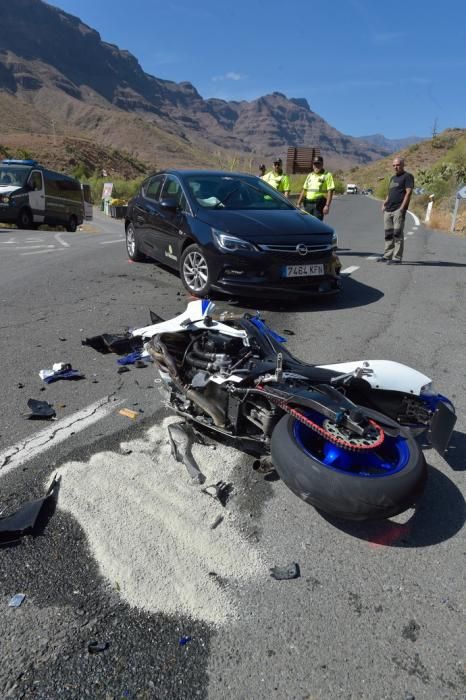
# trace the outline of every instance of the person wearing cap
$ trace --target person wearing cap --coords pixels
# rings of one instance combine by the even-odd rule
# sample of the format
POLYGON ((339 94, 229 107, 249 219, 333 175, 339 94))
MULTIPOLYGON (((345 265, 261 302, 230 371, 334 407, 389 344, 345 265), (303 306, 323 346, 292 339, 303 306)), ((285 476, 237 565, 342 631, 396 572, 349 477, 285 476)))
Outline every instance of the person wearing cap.
POLYGON ((273 169, 264 175, 262 178, 265 182, 280 192, 284 194, 285 197, 289 198, 290 188, 290 184, 289 177, 283 171, 281 158, 277 158, 273 163, 273 169))
POLYGON ((262 180, 263 179, 266 172, 266 168, 265 164, 261 164, 259 167, 259 176, 262 180))
POLYGON ((324 169, 323 159, 320 155, 313 159, 313 170, 307 176, 297 202, 298 208, 304 202, 304 209, 322 221, 324 217, 329 212, 335 186, 332 174, 324 169))

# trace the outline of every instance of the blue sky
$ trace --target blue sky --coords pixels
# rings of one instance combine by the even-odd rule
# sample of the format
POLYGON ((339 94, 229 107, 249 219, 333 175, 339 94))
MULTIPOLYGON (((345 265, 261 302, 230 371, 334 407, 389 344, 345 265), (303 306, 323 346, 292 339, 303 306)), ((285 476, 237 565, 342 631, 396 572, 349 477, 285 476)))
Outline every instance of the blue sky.
POLYGON ((311 108, 337 129, 353 136, 381 133, 390 138, 410 136, 430 136, 435 122, 438 132, 449 127, 466 127, 466 0, 451 0, 447 3, 424 1, 336 0, 325 2, 271 0, 259 2, 243 0, 175 0, 55 0, 50 3, 80 18, 100 33, 101 38, 133 53, 145 71, 157 77, 180 82, 189 80, 204 98, 217 97, 227 100, 251 100, 274 91, 307 99, 311 108))

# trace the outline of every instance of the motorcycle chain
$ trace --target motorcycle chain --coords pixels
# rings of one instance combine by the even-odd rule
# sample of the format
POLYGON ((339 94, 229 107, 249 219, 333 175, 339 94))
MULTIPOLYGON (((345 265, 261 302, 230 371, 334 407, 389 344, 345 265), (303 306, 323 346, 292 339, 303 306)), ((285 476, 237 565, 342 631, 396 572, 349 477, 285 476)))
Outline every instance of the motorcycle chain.
POLYGON ((297 410, 288 405, 286 400, 272 395, 261 385, 257 385, 257 389, 263 391, 269 399, 287 413, 306 426, 326 439, 327 441, 342 447, 348 451, 361 452, 378 448, 383 442, 385 438, 385 434, 382 428, 373 419, 368 419, 369 424, 377 431, 378 436, 374 441, 367 445, 363 445, 359 443, 354 443, 339 437, 328 431, 297 410))

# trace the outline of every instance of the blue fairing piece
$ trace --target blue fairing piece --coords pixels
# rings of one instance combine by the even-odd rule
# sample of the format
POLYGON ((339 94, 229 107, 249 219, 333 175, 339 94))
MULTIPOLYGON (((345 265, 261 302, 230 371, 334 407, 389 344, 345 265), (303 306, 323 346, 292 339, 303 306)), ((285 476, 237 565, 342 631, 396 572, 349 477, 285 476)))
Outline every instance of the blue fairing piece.
POLYGON ((71 379, 75 380, 84 378, 84 374, 83 374, 77 370, 70 369, 68 370, 60 370, 56 372, 52 375, 44 377, 43 380, 46 384, 49 384, 62 379, 71 379))
POLYGON ((424 402, 433 413, 436 410, 439 403, 443 403, 447 405, 451 409, 453 413, 456 413, 453 405, 451 401, 446 397, 440 394, 435 395, 431 395, 427 394, 428 395, 421 395, 421 397, 424 402))
POLYGON ((259 317, 254 317, 249 320, 258 328, 259 331, 265 335, 269 335, 274 338, 278 342, 283 343, 287 342, 287 339, 281 336, 277 333, 268 327, 259 317))
POLYGON ((138 360, 142 359, 145 361, 152 361, 152 358, 145 352, 136 351, 125 356, 118 359, 117 362, 118 364, 123 365, 134 364, 138 360))

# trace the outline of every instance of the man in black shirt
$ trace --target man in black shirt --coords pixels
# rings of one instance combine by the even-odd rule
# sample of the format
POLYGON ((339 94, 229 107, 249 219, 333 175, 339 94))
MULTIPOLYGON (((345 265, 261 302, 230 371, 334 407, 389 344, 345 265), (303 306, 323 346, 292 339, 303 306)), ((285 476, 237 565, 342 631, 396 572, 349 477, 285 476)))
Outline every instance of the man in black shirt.
POLYGON ((393 163, 395 169, 395 173, 390 180, 388 194, 382 206, 382 210, 384 214, 385 245, 384 254, 378 261, 390 264, 400 264, 402 261, 404 242, 404 225, 406 213, 414 186, 414 179, 412 175, 404 170, 404 159, 395 156, 393 163))

